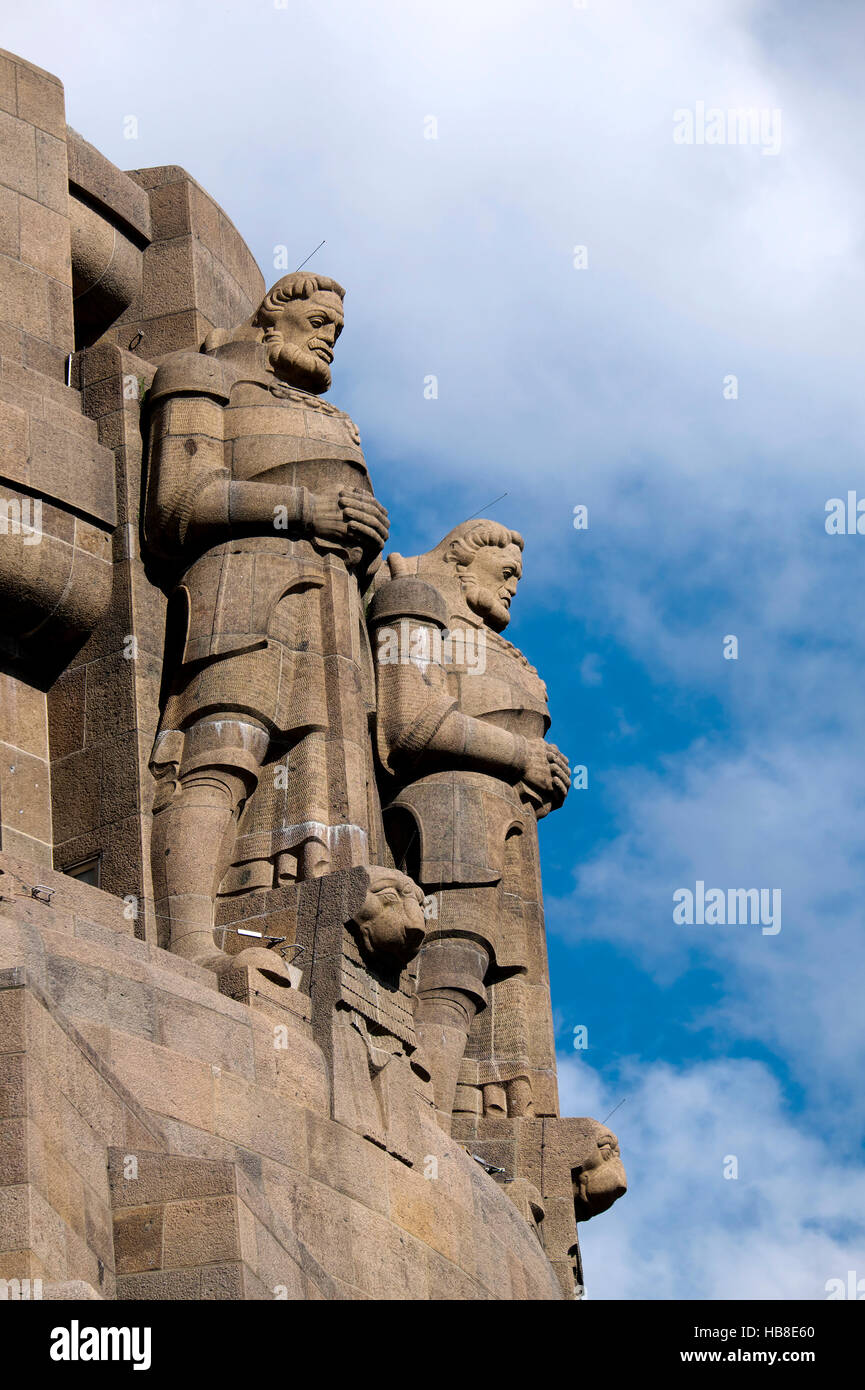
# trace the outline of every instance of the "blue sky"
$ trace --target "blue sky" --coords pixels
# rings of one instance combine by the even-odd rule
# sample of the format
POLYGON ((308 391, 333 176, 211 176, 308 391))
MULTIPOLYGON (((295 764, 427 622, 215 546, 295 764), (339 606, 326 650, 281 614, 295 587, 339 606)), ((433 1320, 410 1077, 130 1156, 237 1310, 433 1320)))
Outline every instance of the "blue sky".
POLYGON ((827 1279, 865 1276, 862 992, 865 978, 862 743, 863 537, 825 534, 825 501, 865 487, 862 457, 863 188, 861 59, 865 12, 850 4, 773 4, 758 0, 588 0, 352 4, 349 0, 118 5, 89 0, 76 8, 46 0, 6 17, 4 44, 62 77, 69 121, 122 168, 181 163, 224 205, 272 282, 276 246, 296 265, 325 237, 312 264, 349 288, 331 398, 358 420, 377 492, 392 513, 392 547, 408 554, 432 547, 460 519, 484 510, 525 534, 525 569, 510 631, 549 685, 555 742, 589 770, 589 785, 540 827, 563 1111, 614 1117, 631 1183, 628 1196, 582 1235, 589 1298, 824 1298, 827 1279), (676 926, 671 894, 701 878, 708 886, 781 888, 784 925, 774 937, 753 926, 676 926), (675 144, 673 111, 697 105, 780 110, 782 146, 675 144), (588 530, 573 529, 574 505, 589 507, 588 530), (739 637, 738 661, 722 659, 727 634, 739 637), (588 1026, 589 1048, 572 1048, 574 1025, 588 1026), (138 139, 123 138, 126 116, 138 117, 138 139), (723 1178, 726 1156, 737 1156, 739 1178, 723 1178), (423 397, 428 374, 438 377, 438 399, 423 397), (588 268, 574 268, 574 247, 587 247, 588 268), (727 375, 737 376, 738 398, 724 398, 727 375))

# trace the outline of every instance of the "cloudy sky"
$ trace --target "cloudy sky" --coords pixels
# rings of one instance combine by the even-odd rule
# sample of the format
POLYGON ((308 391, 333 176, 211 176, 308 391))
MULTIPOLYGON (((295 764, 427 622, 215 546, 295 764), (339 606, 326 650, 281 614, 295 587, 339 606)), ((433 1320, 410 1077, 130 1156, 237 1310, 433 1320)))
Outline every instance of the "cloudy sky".
POLYGON ((548 680, 556 741, 589 779, 541 829, 563 1111, 613 1118, 632 1183, 627 1198, 583 1232, 589 1298, 825 1298, 828 1279, 865 1278, 862 995, 865 978, 862 719, 865 536, 826 534, 826 500, 865 488, 862 458, 863 191, 861 59, 865 11, 843 0, 664 0, 525 0, 247 0, 38 3, 5 14, 4 44, 65 81, 68 121, 122 168, 183 164, 227 210, 272 281, 275 247, 297 265, 325 238, 311 264, 349 288, 332 398, 358 420, 378 495, 392 511, 392 546, 408 554, 432 547, 456 521, 487 512, 525 534, 525 572, 509 632, 548 680), (676 925, 672 894, 701 880, 709 887, 781 889, 783 927, 676 925), (765 111, 765 136, 742 143, 677 143, 682 111, 765 111), (588 507, 588 529, 574 530, 575 506, 588 507), (576 1026, 588 1028, 588 1048, 573 1048, 576 1026), (723 657, 728 636, 738 638, 738 659, 723 657))

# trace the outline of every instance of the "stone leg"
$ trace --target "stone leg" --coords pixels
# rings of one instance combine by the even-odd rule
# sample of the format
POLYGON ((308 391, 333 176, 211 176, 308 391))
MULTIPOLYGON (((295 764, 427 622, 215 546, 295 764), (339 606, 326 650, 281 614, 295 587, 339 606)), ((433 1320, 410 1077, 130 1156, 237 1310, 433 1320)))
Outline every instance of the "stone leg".
POLYGON ((158 797, 154 812, 152 842, 154 893, 162 930, 167 929, 169 950, 189 960, 211 965, 223 958, 213 940, 215 894, 230 862, 239 810, 256 785, 259 768, 267 750, 268 734, 264 727, 253 720, 227 718, 198 720, 184 735, 182 759, 169 797, 158 797))
POLYGON ((461 938, 439 938, 427 943, 420 956, 415 1015, 415 1024, 420 1051, 431 1076, 439 1124, 449 1133, 459 1072, 472 1022, 477 1012, 486 1006, 486 992, 483 982, 489 963, 489 953, 476 942, 461 938))

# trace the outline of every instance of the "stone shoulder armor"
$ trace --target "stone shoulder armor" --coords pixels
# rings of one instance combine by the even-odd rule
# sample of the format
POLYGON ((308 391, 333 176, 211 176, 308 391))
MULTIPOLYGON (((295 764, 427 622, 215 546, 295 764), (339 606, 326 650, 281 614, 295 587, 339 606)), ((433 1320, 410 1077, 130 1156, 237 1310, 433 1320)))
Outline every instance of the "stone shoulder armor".
POLYGON ((166 357, 158 368, 149 392, 149 399, 151 406, 166 396, 185 394, 203 394, 211 396, 221 403, 227 403, 236 375, 227 365, 212 357, 201 353, 177 352, 166 357))

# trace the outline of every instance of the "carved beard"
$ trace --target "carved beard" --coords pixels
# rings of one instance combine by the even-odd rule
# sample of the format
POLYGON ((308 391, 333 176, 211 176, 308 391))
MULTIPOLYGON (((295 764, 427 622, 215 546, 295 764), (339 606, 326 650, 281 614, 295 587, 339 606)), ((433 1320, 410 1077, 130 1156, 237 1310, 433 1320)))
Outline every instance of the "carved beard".
POLYGON ((328 365, 308 349, 317 345, 318 340, 313 338, 305 348, 288 341, 282 332, 274 328, 266 328, 264 335, 264 342, 270 364, 279 379, 299 389, 319 394, 328 390, 331 384, 331 373, 328 365))
POLYGON ((461 576, 460 581, 466 603, 470 609, 483 619, 484 623, 494 631, 501 632, 508 625, 510 617, 509 609, 492 590, 481 586, 477 580, 470 576, 461 576))

